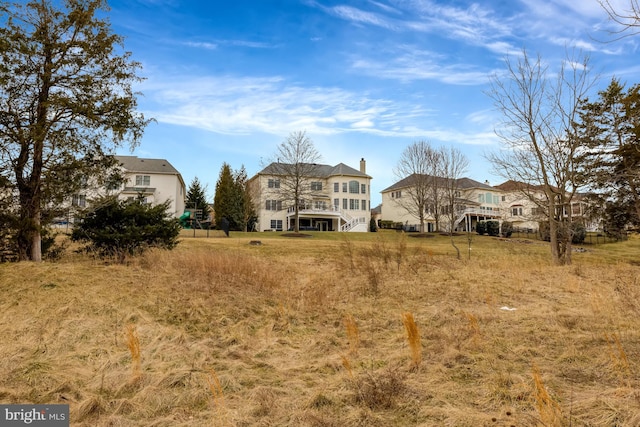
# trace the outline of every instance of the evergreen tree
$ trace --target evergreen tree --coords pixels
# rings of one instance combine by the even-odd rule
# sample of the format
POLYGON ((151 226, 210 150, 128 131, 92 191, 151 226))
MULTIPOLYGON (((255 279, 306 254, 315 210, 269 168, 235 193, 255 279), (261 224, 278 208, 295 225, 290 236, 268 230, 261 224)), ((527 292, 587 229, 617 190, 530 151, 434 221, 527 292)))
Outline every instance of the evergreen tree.
POLYGON ((604 218, 606 229, 613 234, 630 226, 640 227, 640 176, 638 172, 640 165, 640 94, 640 85, 634 85, 625 92, 624 86, 614 78, 606 90, 599 92, 597 101, 591 102, 584 100, 581 111, 580 135, 587 150, 582 162, 583 166, 582 174, 585 182, 593 191, 590 197, 597 211, 594 216, 604 218))
POLYGON ((71 237, 73 241, 87 242, 86 251, 102 257, 113 257, 123 263, 128 256, 132 256, 140 254, 150 247, 156 247, 171 249, 177 245, 181 227, 178 222, 168 210, 171 201, 156 205, 145 204, 142 199, 131 201, 124 200, 120 201, 115 197, 106 197, 96 201, 94 208, 80 215, 80 222, 74 229, 71 237))
POLYGON ((242 165, 240 170, 236 171, 235 175, 236 199, 235 205, 237 210, 237 217, 238 215, 237 223, 239 226, 239 230, 246 231, 250 229, 252 222, 255 222, 256 218, 256 214, 253 202, 253 198, 248 183, 248 177, 244 165, 242 165))
POLYGON ((218 226, 221 224, 222 218, 226 218, 229 222, 229 226, 231 230, 240 231, 247 231, 252 221, 256 221, 256 216, 252 198, 248 184, 248 179, 246 171, 243 165, 238 171, 232 171, 231 167, 225 162, 221 169, 220 175, 216 185, 216 189, 214 200, 215 221, 218 226))
POLYGON ((209 206, 207 201, 206 192, 206 187, 201 184, 197 176, 196 176, 190 184, 187 192, 186 205, 185 207, 189 209, 202 209, 202 219, 207 219, 209 212, 209 206))
POLYGON ((234 213, 236 202, 236 188, 234 176, 230 165, 225 162, 222 166, 216 186, 214 198, 214 202, 215 224, 219 227, 222 222, 222 218, 226 218, 229 222, 231 229, 237 229, 237 224, 234 223, 234 218, 238 216, 234 213))
POLYGON ((108 154, 128 141, 133 147, 137 144, 148 121, 137 110, 136 94, 131 86, 141 79, 136 74, 141 65, 131 60, 130 53, 122 51, 123 38, 113 33, 105 12, 107 5, 104 0, 77 0, 71 1, 33 0, 18 2, 0 2, 0 127, 0 176, 9 181, 4 188, 8 193, 17 195, 15 212, 11 212, 15 229, 13 240, 20 260, 42 260, 42 234, 49 218, 47 207, 59 205, 60 201, 78 189, 81 182, 88 177, 101 178, 116 161, 108 154))

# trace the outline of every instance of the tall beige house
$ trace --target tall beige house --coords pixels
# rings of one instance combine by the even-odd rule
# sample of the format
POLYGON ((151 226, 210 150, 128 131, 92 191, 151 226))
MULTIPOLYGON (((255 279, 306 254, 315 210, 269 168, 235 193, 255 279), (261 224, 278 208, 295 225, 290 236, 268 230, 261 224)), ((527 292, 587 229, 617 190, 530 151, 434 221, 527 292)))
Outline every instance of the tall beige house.
MULTIPOLYGON (((487 220, 500 220, 502 213, 501 207, 502 197, 502 192, 486 183, 482 183, 468 178, 459 178, 456 183, 458 193, 456 197, 457 219, 454 230, 461 231, 474 230, 477 222, 487 220)), ((416 178, 412 175, 397 182, 381 191, 382 198, 381 217, 382 221, 390 221, 403 224, 406 231, 420 231, 419 219, 406 208, 407 203, 405 201, 414 185, 416 178)), ((433 212, 425 211, 425 232, 437 231, 433 212)), ((441 231, 446 231, 447 226, 444 222, 440 224, 441 231)), ((444 215, 444 211, 439 214, 444 215)))
MULTIPOLYGON (((298 200, 300 230, 334 231, 341 232, 365 232, 369 231, 370 211, 370 184, 372 177, 366 174, 366 161, 361 158, 359 170, 340 162, 334 166, 322 164, 314 165, 313 176, 303 176, 303 184, 305 188, 305 200, 298 200)), ((249 182, 258 218, 256 225, 257 231, 283 231, 291 229, 295 226, 295 207, 293 202, 286 201, 288 198, 280 184, 284 178, 279 173, 282 169, 278 164, 272 163, 252 177, 249 182)))

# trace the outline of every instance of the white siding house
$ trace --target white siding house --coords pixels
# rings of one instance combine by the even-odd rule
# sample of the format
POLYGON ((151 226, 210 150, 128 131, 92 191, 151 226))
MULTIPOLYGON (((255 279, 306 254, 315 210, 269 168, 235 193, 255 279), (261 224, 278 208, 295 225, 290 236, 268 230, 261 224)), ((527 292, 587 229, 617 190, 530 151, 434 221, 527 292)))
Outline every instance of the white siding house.
MULTIPOLYGON (((460 178, 455 181, 455 187, 458 192, 455 202, 457 213, 454 229, 458 231, 474 230, 476 222, 485 220, 500 219, 501 215, 501 192, 490 185, 467 178, 460 178)), ((395 223, 401 223, 406 231, 420 231, 419 219, 408 211, 403 199, 407 197, 415 180, 412 175, 397 182, 381 191, 382 198, 381 215, 381 221, 391 221, 395 223)), ((432 212, 425 211, 425 232, 436 231, 435 219, 432 212)), ((445 221, 441 221, 440 231, 445 231, 448 226, 445 221)), ((443 216, 444 212, 439 213, 443 216)))
MULTIPOLYGON (((366 174, 366 162, 362 158, 359 171, 342 163, 333 166, 320 164, 314 166, 314 176, 304 177, 307 198, 298 202, 300 223, 300 230, 335 231, 358 231, 365 232, 369 230, 370 212, 370 188, 371 176, 366 174)), ((272 163, 250 179, 249 183, 251 187, 258 220, 256 225, 257 231, 280 231, 292 229, 295 224, 295 208, 292 202, 287 202, 280 189, 281 176, 277 174, 280 169, 277 164, 272 163)))
POLYGON ((154 159, 140 158, 136 156, 115 156, 123 169, 125 181, 122 187, 118 190, 120 199, 134 199, 140 195, 145 198, 146 202, 154 205, 170 201, 169 211, 176 217, 182 215, 185 209, 186 187, 181 175, 166 159, 154 159))
POLYGON ((136 156, 114 156, 118 163, 125 183, 116 187, 108 187, 93 185, 91 180, 85 183, 82 190, 71 196, 65 207, 67 214, 65 218, 60 218, 59 221, 73 222, 75 210, 88 207, 93 199, 106 195, 117 195, 120 200, 134 199, 142 196, 147 203, 160 204, 170 200, 170 205, 168 210, 173 216, 178 217, 183 214, 185 207, 186 187, 181 175, 166 159, 156 159, 140 158, 136 156))

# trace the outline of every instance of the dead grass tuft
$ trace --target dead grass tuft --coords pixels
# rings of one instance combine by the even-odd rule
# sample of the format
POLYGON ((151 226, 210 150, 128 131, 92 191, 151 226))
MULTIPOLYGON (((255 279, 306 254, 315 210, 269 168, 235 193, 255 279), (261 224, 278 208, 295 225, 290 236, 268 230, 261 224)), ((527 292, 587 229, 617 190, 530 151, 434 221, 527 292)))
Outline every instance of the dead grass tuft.
POLYGON ((407 340, 409 348, 411 352, 412 366, 414 369, 418 369, 422 361, 422 347, 419 330, 417 325, 415 322, 413 314, 409 312, 402 313, 402 319, 407 335, 407 340))
POLYGON ((359 377, 354 380, 353 385, 355 389, 355 397, 357 402, 373 410, 386 410, 394 408, 398 401, 404 394, 407 388, 405 382, 405 375, 401 373, 399 369, 395 368, 387 368, 380 372, 364 372, 359 377))
POLYGON ((608 334, 605 332, 604 337, 607 344, 612 367, 622 386, 631 387, 631 381, 632 375, 629 360, 620 340, 619 334, 615 333, 608 334))
POLYGON ((142 375, 141 364, 141 348, 136 326, 133 324, 129 324, 126 329, 126 338, 127 346, 131 354, 132 366, 131 382, 134 383, 140 380, 142 375))
POLYGON ((352 356, 357 356, 360 344, 360 340, 358 327, 356 322, 354 318, 351 314, 346 314, 343 319, 347 337, 349 342, 349 354, 352 356))
POLYGON ((534 396, 536 404, 536 408, 542 425, 551 427, 562 426, 562 413, 560 405, 550 396, 543 382, 538 366, 534 362, 532 369, 532 375, 534 383, 534 396))

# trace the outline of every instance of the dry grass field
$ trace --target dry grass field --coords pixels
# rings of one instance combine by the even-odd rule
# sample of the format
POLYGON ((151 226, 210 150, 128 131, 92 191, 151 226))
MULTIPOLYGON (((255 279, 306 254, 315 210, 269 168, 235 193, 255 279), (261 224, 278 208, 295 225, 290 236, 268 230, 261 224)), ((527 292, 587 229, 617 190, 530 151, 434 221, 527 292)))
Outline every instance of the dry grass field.
POLYGON ((232 233, 232 237, 184 238, 174 251, 154 251, 123 266, 68 253, 57 263, 0 264, 0 403, 69 403, 72 426, 640 426, 640 239, 575 252, 573 266, 550 266, 547 246, 542 243, 474 236, 469 253, 466 236, 457 237, 464 258, 458 261, 446 237, 413 238, 400 232, 359 234, 315 233, 309 238, 287 238, 275 233, 250 234, 232 233), (262 245, 250 245, 251 239, 260 239, 262 245))

